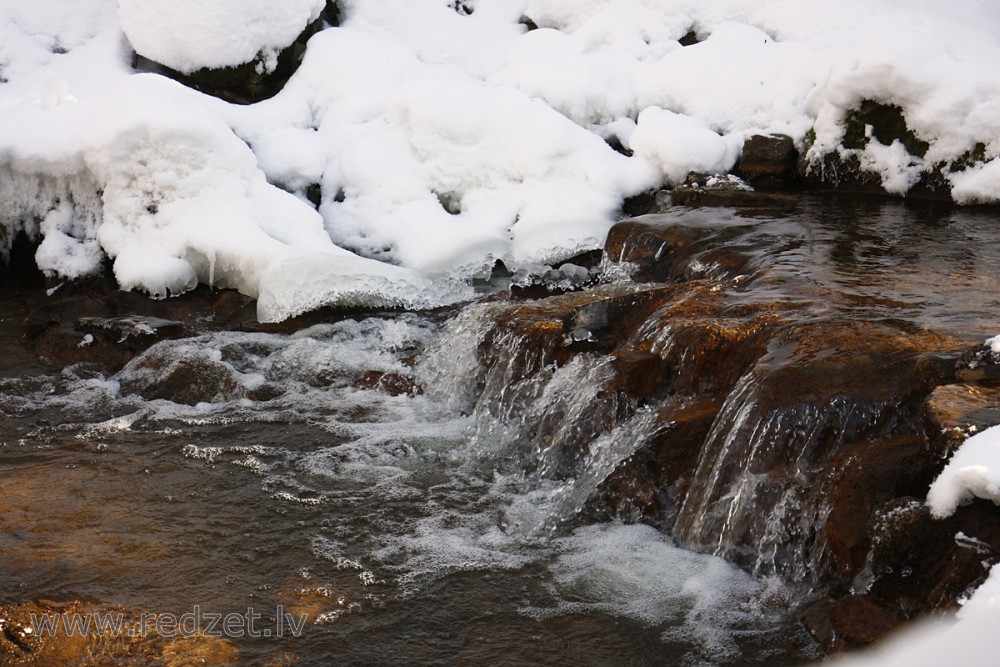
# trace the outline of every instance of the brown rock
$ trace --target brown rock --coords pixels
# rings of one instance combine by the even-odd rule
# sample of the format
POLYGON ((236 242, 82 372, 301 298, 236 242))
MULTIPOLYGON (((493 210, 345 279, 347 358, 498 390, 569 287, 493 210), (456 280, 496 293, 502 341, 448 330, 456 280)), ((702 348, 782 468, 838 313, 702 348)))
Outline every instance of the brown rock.
POLYGON ((657 419, 663 426, 654 437, 610 475, 601 486, 601 500, 611 511, 614 517, 630 520, 646 520, 665 527, 671 523, 688 487, 707 434, 721 406, 721 400, 716 398, 698 399, 678 397, 666 400, 657 412, 657 419))
POLYGON ((995 353, 990 346, 984 344, 964 352, 958 361, 956 369, 956 377, 963 382, 975 382, 1000 383, 1000 354, 995 353))
POLYGON ((220 402, 248 396, 248 390, 235 379, 229 367, 208 357, 194 356, 177 359, 172 358, 172 351, 164 351, 163 354, 148 354, 140 360, 134 368, 134 372, 122 379, 122 391, 126 393, 136 393, 148 400, 162 399, 189 405, 195 405, 201 402, 220 402))
POLYGON ((894 498, 919 494, 925 491, 933 476, 934 462, 922 439, 915 436, 901 436, 877 442, 857 444, 824 463, 820 486, 830 509, 822 529, 822 536, 825 542, 829 567, 849 579, 864 567, 871 545, 871 528, 875 521, 876 511, 894 498))
POLYGON ((233 665, 237 663, 238 651, 227 640, 203 635, 169 638, 155 632, 157 615, 113 605, 102 605, 75 601, 62 603, 41 600, 36 602, 0 605, 0 664, 29 667, 76 666, 133 664, 162 665, 166 667, 193 667, 197 665, 233 665), (90 620, 92 624, 88 633, 68 633, 62 624, 77 617, 90 620), (95 623, 98 618, 122 623, 119 631, 98 630, 95 623), (43 618, 53 623, 58 619, 60 623, 58 630, 48 630, 40 626, 43 618))
POLYGON ((762 208, 777 210, 793 209, 796 205, 795 198, 785 195, 760 193, 736 176, 726 175, 707 176, 700 174, 689 174, 684 183, 670 191, 672 206, 699 207, 762 208))
POLYGON ((939 457, 946 457, 952 452, 968 437, 976 432, 1000 423, 1000 387, 988 387, 966 384, 938 386, 925 401, 923 415, 930 441, 934 446, 934 450, 939 457))
POLYGON ((397 373, 391 372, 385 373, 377 371, 366 371, 358 383, 358 388, 383 391, 391 396, 406 395, 417 395, 423 392, 415 383, 413 378, 397 373))
POLYGON ((1000 559, 1000 519, 992 505, 980 502, 959 508, 955 515, 945 520, 932 519, 921 494, 916 497, 894 499, 878 509, 871 523, 871 547, 864 567, 851 585, 855 590, 868 592, 873 597, 888 601, 908 617, 929 611, 954 609, 958 599, 984 580, 991 565, 1000 559))
POLYGON ((838 639, 850 647, 860 647, 867 646, 884 637, 904 621, 895 612, 882 606, 864 595, 849 595, 838 600, 832 610, 832 623, 838 639))
POLYGON ((791 137, 784 135, 753 135, 745 140, 741 156, 733 172, 757 188, 786 187, 794 183, 797 179, 798 152, 791 137))

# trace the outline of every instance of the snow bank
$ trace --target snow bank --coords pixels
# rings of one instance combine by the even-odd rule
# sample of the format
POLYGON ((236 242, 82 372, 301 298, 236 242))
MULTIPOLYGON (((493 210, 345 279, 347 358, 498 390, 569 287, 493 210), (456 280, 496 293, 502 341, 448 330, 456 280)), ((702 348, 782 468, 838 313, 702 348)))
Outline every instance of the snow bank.
POLYGON ((968 0, 951 3, 848 0, 804 9, 795 0, 467 0, 461 7, 445 0, 344 0, 344 24, 313 36, 300 68, 276 98, 240 108, 131 70, 129 43, 142 54, 182 71, 260 60, 262 69, 323 9, 321 0, 150 3, 136 0, 52 0, 46 3, 0 2, 0 252, 20 230, 41 241, 36 259, 44 271, 72 278, 98 272, 107 256, 121 285, 165 296, 202 282, 230 286, 261 299, 261 317, 278 318, 330 302, 439 304, 469 296, 468 282, 502 261, 510 266, 557 261, 600 246, 625 197, 682 180, 687 172, 730 169, 749 133, 788 133, 802 146, 813 129, 812 153, 839 150, 845 116, 864 99, 900 106, 910 128, 931 147, 922 159, 873 140, 858 157, 891 191, 905 193, 925 166, 953 160, 978 147, 981 163, 945 174, 960 202, 1000 201, 1000 75, 991 64, 1000 61, 1000 8, 968 0), (528 32, 523 15, 540 27, 528 32))
POLYGON ((272 72, 276 65, 278 53, 293 42, 309 23, 317 18, 325 5, 325 0, 210 0, 172 0, 168 2, 152 2, 148 0, 119 0, 121 26, 130 43, 139 54, 179 71, 189 73, 202 68, 219 68, 251 62, 260 55, 265 69, 272 72))
POLYGON ((931 486, 928 494, 927 503, 934 518, 945 518, 952 515, 959 505, 969 502, 974 498, 984 498, 1000 504, 1000 426, 995 426, 967 439, 954 454, 944 469, 931 486))

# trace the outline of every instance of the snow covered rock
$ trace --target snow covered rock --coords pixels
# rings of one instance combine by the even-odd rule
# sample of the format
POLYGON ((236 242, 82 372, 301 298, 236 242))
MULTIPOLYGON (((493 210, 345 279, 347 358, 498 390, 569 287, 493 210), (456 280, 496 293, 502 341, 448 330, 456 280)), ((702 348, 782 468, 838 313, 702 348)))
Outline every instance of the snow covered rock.
POLYGON ((169 2, 151 2, 147 0, 119 0, 121 27, 138 54, 178 71, 189 74, 199 69, 231 67, 251 62, 261 55, 261 70, 272 71, 277 65, 278 53, 293 42, 324 8, 326 0, 283 0, 277 3, 270 0, 173 0, 169 2))
POLYGON ((934 517, 943 518, 951 515, 961 505, 967 503, 976 498, 991 500, 1000 505, 1000 426, 995 426, 967 439, 951 458, 947 465, 931 486, 927 498, 927 503, 934 517))

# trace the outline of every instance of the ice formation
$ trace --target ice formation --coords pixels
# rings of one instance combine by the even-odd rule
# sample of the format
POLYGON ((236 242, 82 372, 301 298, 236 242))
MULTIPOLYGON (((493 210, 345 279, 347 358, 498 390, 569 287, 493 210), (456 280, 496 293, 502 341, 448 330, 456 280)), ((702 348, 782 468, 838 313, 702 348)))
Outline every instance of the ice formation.
POLYGON ((792 0, 466 0, 342 0, 343 23, 311 37, 301 66, 277 97, 246 107, 234 106, 130 67, 132 49, 182 72, 254 61, 263 71, 323 8, 321 0, 151 3, 134 0, 52 0, 43 4, 0 0, 0 251, 21 231, 41 242, 36 258, 44 272, 70 278, 99 272, 108 258, 121 286, 161 296, 181 292, 199 282, 236 288, 259 298, 261 319, 276 320, 328 303, 434 305, 469 297, 468 283, 501 260, 510 267, 559 261, 600 246, 625 197, 683 179, 687 172, 729 170, 749 133, 784 132, 812 154, 840 150, 846 115, 864 100, 896 105, 929 150, 918 159, 897 143, 870 142, 857 156, 892 192, 905 193, 923 166, 952 162, 975 151, 978 161, 943 173, 956 199, 963 202, 1000 201, 1000 137, 999 7, 970 0, 949 3, 852 0, 808 7, 792 0))

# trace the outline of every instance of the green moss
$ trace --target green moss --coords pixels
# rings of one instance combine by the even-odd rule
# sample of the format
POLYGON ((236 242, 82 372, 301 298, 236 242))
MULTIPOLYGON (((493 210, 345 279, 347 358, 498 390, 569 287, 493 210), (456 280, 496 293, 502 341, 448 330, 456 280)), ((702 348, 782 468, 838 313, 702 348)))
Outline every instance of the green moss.
POLYGON ((849 113, 845 121, 845 130, 843 146, 850 149, 863 149, 870 140, 866 130, 867 126, 871 126, 871 136, 884 145, 890 145, 895 141, 899 140, 911 155, 923 157, 929 149, 929 144, 919 138, 906 124, 902 109, 895 105, 891 105, 865 100, 860 105, 858 109, 849 113))
POLYGON ((985 144, 980 142, 975 145, 974 148, 968 151, 961 156, 957 158, 949 164, 949 171, 961 171, 975 165, 986 161, 986 148, 985 144))
POLYGON ((803 154, 807 153, 812 147, 815 143, 816 139, 816 133, 814 129, 809 129, 804 138, 803 145, 803 154))

